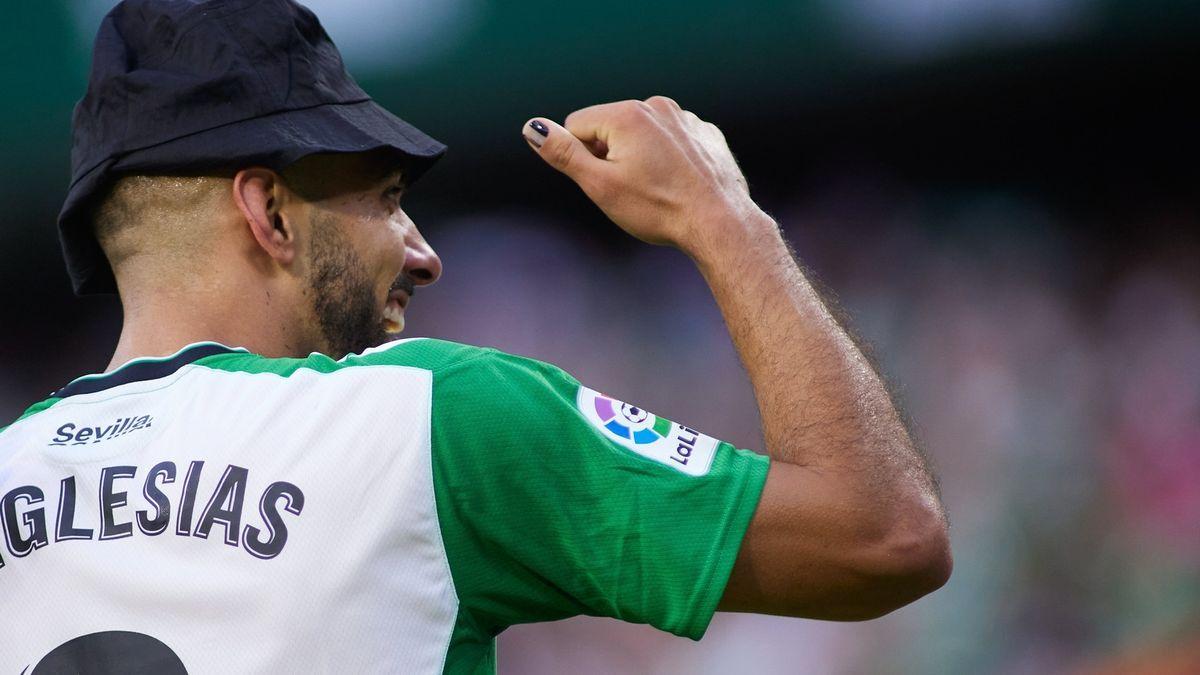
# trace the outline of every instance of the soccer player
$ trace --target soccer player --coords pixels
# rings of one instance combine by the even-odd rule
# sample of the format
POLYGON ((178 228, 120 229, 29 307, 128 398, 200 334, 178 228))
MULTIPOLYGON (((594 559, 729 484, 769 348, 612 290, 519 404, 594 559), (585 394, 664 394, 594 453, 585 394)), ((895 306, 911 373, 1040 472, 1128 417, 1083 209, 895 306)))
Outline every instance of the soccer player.
POLYGON ((562 125, 538 116, 522 128, 535 154, 573 179, 620 228, 645 242, 675 247, 691 258, 713 292, 759 400, 767 455, 741 449, 582 385, 556 366, 485 348, 423 338, 395 339, 416 288, 436 282, 443 265, 403 210, 402 196, 444 147, 373 103, 344 71, 339 55, 312 13, 289 0, 125 1, 106 16, 98 33, 89 87, 74 116, 73 180, 59 222, 68 267, 78 293, 119 292, 125 323, 108 372, 77 378, 0 431, 0 670, 7 672, 489 672, 495 669, 494 638, 510 625, 588 614, 641 623, 699 640, 717 609, 841 620, 876 618, 941 586, 951 571, 946 522, 930 472, 871 365, 808 282, 772 219, 757 207, 720 131, 665 97, 610 103, 576 111, 562 125))

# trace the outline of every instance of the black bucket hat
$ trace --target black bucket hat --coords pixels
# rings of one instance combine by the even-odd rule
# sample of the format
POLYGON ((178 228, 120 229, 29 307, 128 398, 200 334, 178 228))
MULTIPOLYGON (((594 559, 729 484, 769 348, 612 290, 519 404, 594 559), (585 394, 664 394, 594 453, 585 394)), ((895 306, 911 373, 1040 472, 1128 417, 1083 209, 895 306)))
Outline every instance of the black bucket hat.
POLYGON ((339 52, 311 11, 291 0, 124 0, 106 15, 97 34, 88 89, 73 113, 72 181, 58 221, 60 239, 75 292, 80 295, 117 292, 113 273, 93 234, 90 219, 91 202, 117 176, 132 173, 163 173, 258 165, 278 170, 313 153, 393 149, 406 164, 408 181, 416 180, 445 150, 445 146, 376 104, 346 72, 339 52))

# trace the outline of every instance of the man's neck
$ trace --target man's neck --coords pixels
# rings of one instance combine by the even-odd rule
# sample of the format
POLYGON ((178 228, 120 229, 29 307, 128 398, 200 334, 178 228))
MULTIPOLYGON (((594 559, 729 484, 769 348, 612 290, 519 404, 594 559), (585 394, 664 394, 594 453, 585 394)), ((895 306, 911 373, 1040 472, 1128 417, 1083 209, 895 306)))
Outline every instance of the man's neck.
POLYGON ((211 294, 157 294, 150 296, 122 298, 125 315, 120 338, 106 372, 113 371, 134 358, 168 356, 193 343, 209 341, 232 347, 242 347, 254 353, 272 357, 304 356, 320 347, 297 329, 308 323, 285 315, 283 308, 290 303, 271 300, 271 295, 264 292, 262 297, 223 297, 211 294))

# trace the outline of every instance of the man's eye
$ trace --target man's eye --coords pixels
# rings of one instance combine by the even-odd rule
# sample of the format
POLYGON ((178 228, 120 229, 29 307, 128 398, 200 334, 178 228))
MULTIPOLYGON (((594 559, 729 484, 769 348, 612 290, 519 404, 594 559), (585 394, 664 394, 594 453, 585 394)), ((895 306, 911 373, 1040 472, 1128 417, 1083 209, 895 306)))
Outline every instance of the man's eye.
POLYGON ((403 197, 404 191, 404 186, 394 186, 389 188, 385 192, 385 197, 390 201, 398 202, 403 197))

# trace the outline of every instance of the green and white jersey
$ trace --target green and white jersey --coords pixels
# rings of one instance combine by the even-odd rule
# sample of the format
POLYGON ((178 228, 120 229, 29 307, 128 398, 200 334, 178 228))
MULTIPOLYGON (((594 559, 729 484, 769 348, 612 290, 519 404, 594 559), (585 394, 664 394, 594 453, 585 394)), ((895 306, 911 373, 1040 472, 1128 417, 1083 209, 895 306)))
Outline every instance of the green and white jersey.
POLYGON ((555 366, 493 350, 430 339, 411 338, 336 361, 318 353, 303 359, 272 359, 211 343, 193 344, 168 359, 138 359, 107 375, 81 377, 0 431, 0 672, 40 674, 83 661, 104 672, 207 673, 258 672, 494 672, 494 637, 510 625, 584 615, 615 617, 699 640, 711 620, 766 478, 768 460, 587 388, 555 366))

